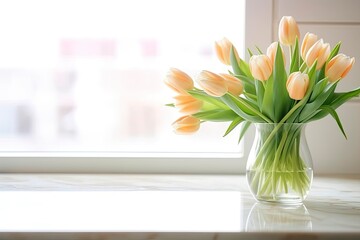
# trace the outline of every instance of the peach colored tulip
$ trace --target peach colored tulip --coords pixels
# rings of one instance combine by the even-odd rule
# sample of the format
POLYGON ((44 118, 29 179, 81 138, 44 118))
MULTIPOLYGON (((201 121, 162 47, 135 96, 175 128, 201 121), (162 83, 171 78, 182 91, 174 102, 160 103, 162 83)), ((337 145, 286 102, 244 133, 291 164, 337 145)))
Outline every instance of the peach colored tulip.
POLYGON ((307 53, 312 46, 317 42, 318 38, 318 36, 312 33, 307 32, 303 40, 301 47, 301 55, 302 59, 305 59, 307 53))
POLYGON ((297 36, 298 40, 300 38, 300 34, 298 26, 294 18, 290 16, 285 16, 280 20, 279 27, 279 38, 280 42, 284 45, 291 46, 295 44, 296 38, 297 36))
POLYGON ((243 84, 241 80, 231 75, 227 74, 218 74, 222 77, 223 77, 226 83, 228 88, 228 92, 236 96, 239 96, 243 91, 243 84))
POLYGON ((174 96, 175 102, 175 107, 177 107, 178 108, 180 113, 189 114, 189 115, 192 114, 196 113, 200 110, 203 105, 203 101, 197 99, 190 95, 179 95, 175 97, 174 96))
MULTIPOLYGON (((277 50, 278 42, 274 42, 267 48, 267 52, 266 54, 270 59, 273 67, 275 59, 277 50)), ((280 45, 280 47, 282 52, 284 63, 285 65, 285 56, 283 50, 280 45)))
POLYGON ((174 129, 175 133, 182 134, 190 134, 195 132, 199 129, 200 125, 200 120, 194 117, 190 116, 183 116, 176 120, 172 125, 174 129))
POLYGON ((254 55, 250 58, 249 63, 250 71, 254 78, 261 81, 264 81, 268 79, 272 73, 272 65, 271 61, 269 57, 265 55, 254 55))
MULTIPOLYGON (((219 41, 216 41, 215 44, 215 48, 216 54, 218 58, 223 64, 227 65, 231 65, 230 58, 230 52, 233 45, 227 38, 224 38, 219 41)), ((234 47, 235 54, 237 55, 236 49, 234 47)))
POLYGON ((324 39, 320 39, 309 49, 304 60, 305 60, 307 66, 310 67, 312 66, 315 61, 316 60, 317 60, 317 64, 316 69, 317 70, 321 69, 324 64, 328 58, 330 54, 330 46, 328 43, 324 43, 323 40, 324 39))
POLYGON ((182 94, 187 93, 187 90, 190 90, 194 88, 194 83, 191 77, 184 72, 180 70, 175 68, 171 68, 167 74, 164 81, 167 86, 177 92, 182 94))
POLYGON ((196 79, 201 88, 202 87, 205 92, 210 95, 216 97, 220 97, 224 95, 228 90, 228 88, 226 82, 223 77, 209 71, 203 70, 196 79))
POLYGON ((345 77, 351 69, 355 61, 355 57, 351 58, 343 54, 339 54, 330 60, 326 67, 325 74, 328 78, 329 82, 334 82, 340 79, 345 77))
POLYGON ((291 98, 295 100, 299 100, 303 99, 307 91, 309 84, 309 78, 307 74, 299 72, 292 72, 294 73, 290 74, 287 80, 286 87, 290 97, 291 98))

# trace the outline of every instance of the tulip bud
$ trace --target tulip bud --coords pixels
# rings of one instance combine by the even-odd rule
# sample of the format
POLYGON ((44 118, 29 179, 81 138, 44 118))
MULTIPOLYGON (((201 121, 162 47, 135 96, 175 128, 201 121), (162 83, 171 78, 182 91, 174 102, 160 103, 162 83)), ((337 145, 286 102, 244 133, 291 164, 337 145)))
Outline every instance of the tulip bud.
POLYGON ((351 69, 355 61, 355 57, 351 58, 343 54, 339 54, 330 60, 326 67, 325 74, 328 78, 329 82, 334 82, 342 78, 344 78, 351 69))
MULTIPOLYGON (((226 38, 224 38, 219 41, 216 41, 215 44, 215 48, 216 54, 218 58, 223 64, 227 65, 231 65, 230 56, 231 49, 233 46, 233 44, 226 38)), ((235 54, 237 55, 236 49, 234 47, 235 54)))
POLYGON ((239 96, 243 91, 243 83, 237 78, 231 75, 227 74, 219 74, 225 81, 228 88, 228 92, 236 96, 239 96))
POLYGON ((250 58, 249 63, 250 71, 253 77, 258 80, 263 81, 267 80, 270 76, 272 73, 272 66, 271 61, 269 57, 265 55, 254 55, 250 58))
POLYGON ((183 116, 176 120, 172 125, 174 129, 175 133, 180 134, 190 134, 195 132, 199 129, 200 125, 200 120, 194 117, 190 116, 183 116))
POLYGON ((177 107, 178 108, 180 113, 189 114, 189 115, 192 114, 196 113, 200 110, 203 105, 203 101, 197 99, 190 95, 179 95, 173 98, 175 98, 175 107, 177 107))
POLYGON ((298 26, 294 18, 290 16, 285 16, 280 20, 279 27, 279 38, 280 42, 284 45, 291 46, 295 44, 296 38, 297 36, 298 40, 300 38, 300 34, 298 26))
MULTIPOLYGON (((279 46, 278 42, 273 42, 267 49, 267 54, 266 54, 269 58, 271 61, 273 67, 274 65, 275 60, 278 44, 279 46)), ((285 56, 283 50, 280 45, 280 47, 282 52, 284 63, 285 66, 285 56)))
POLYGON ((312 46, 316 43, 318 38, 315 34, 307 32, 303 40, 301 47, 301 55, 302 59, 305 59, 307 53, 312 46))
POLYGON ((316 60, 317 60, 317 64, 316 69, 317 70, 321 69, 324 64, 328 58, 330 54, 330 46, 328 43, 324 43, 323 40, 324 39, 320 39, 309 49, 306 55, 305 59, 304 59, 308 67, 311 67, 315 61, 316 60))
POLYGON ((289 75, 286 85, 286 87, 290 97, 291 98, 295 100, 299 100, 303 99, 307 91, 309 84, 309 78, 307 74, 299 72, 293 72, 293 73, 289 75))
POLYGON ((198 84, 202 87, 205 92, 210 95, 216 97, 220 97, 224 95, 228 90, 228 88, 224 79, 224 78, 216 74, 209 71, 203 70, 199 75, 197 79, 198 84))
POLYGON ((175 68, 171 68, 167 74, 165 79, 164 81, 167 86, 177 92, 182 94, 187 93, 187 90, 190 90, 194 88, 194 83, 190 76, 189 76, 184 72, 180 70, 175 68))

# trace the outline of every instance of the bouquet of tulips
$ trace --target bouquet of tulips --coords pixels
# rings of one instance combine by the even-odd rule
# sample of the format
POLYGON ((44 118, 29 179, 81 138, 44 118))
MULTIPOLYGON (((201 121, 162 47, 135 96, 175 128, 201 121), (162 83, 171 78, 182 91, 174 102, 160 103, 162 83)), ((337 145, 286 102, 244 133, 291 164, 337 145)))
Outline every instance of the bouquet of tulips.
POLYGON ((290 181, 283 176, 279 176, 275 174, 262 175, 274 169, 286 169, 295 165, 300 173, 304 165, 301 158, 296 155, 298 144, 294 137, 297 129, 288 129, 286 135, 278 136, 278 132, 283 124, 292 123, 306 123, 320 119, 330 114, 334 118, 343 134, 346 136, 336 109, 347 101, 360 94, 360 88, 347 92, 336 92, 336 87, 352 68, 355 60, 339 52, 341 43, 336 44, 333 48, 313 33, 306 33, 300 46, 300 35, 298 26, 293 17, 282 17, 279 26, 279 42, 274 42, 267 48, 266 53, 256 47, 256 54, 249 50, 250 59, 248 63, 240 58, 234 45, 225 38, 215 43, 216 54, 222 63, 233 68, 227 72, 218 74, 204 70, 196 77, 197 88, 190 76, 178 69, 170 69, 165 79, 165 83, 177 93, 174 103, 167 105, 175 107, 184 115, 175 121, 173 125, 176 133, 192 133, 198 130, 201 123, 207 121, 227 121, 231 123, 225 133, 225 136, 240 125, 240 140, 251 123, 272 123, 276 126, 266 137, 254 166, 259 172, 257 178, 263 180, 263 187, 258 190, 263 193, 276 191, 280 187, 285 189, 289 187, 303 195, 309 182, 306 175, 299 175, 290 181), (283 48, 285 46, 289 47, 289 63, 287 68, 283 48))

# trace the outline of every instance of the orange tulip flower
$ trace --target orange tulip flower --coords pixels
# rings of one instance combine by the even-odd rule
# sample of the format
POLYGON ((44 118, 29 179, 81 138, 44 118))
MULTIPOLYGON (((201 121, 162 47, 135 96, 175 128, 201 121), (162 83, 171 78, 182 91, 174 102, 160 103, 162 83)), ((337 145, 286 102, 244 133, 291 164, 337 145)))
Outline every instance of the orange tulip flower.
POLYGON ((264 81, 268 79, 272 73, 272 65, 271 61, 269 57, 265 55, 254 55, 250 58, 249 63, 250 71, 254 78, 261 81, 264 81))
POLYGON ((340 79, 345 77, 351 69, 353 65, 355 62, 355 57, 351 58, 343 54, 339 54, 330 60, 326 67, 325 74, 328 78, 329 82, 334 82, 340 79))
POLYGON ((290 97, 291 98, 295 100, 299 100, 303 99, 307 91, 309 84, 309 78, 307 74, 299 72, 293 72, 293 73, 289 75, 286 85, 286 87, 290 97))
POLYGON ((285 16, 280 20, 279 27, 279 37, 280 43, 284 45, 291 46, 295 44, 296 38, 297 36, 298 40, 300 38, 300 34, 298 26, 294 18, 290 16, 285 16))
MULTIPOLYGON (((227 65, 231 65, 230 56, 231 49, 233 46, 233 44, 226 38, 224 38, 219 41, 216 41, 215 44, 215 48, 216 54, 218 58, 223 64, 227 65)), ((237 55, 236 49, 234 47, 235 54, 237 55)))
POLYGON ((322 68, 328 58, 330 54, 330 46, 328 43, 324 43, 323 40, 324 39, 320 39, 309 49, 304 60, 305 61, 307 66, 310 68, 317 59, 317 63, 316 70, 318 70, 322 68))
POLYGON ((182 134, 190 134, 196 132, 200 127, 200 120, 194 117, 190 116, 183 116, 176 120, 172 125, 174 129, 175 133, 182 134))
POLYGON ((172 89, 178 93, 183 94, 187 93, 187 90, 190 90, 194 88, 194 83, 191 77, 184 72, 180 70, 175 68, 171 68, 167 74, 165 79, 164 81, 167 86, 172 89))

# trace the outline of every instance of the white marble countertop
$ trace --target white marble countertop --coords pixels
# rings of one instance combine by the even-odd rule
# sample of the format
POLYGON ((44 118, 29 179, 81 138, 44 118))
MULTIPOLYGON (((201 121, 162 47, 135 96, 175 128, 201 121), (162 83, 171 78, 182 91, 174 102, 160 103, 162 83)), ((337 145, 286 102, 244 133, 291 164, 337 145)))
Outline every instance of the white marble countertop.
POLYGON ((331 176, 323 177, 315 176, 312 189, 303 205, 290 207, 256 203, 248 190, 244 176, 184 175, 102 175, 46 174, 0 174, 0 239, 167 239, 253 239, 334 239, 360 239, 360 176, 331 176))

